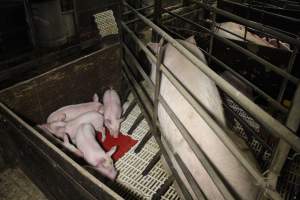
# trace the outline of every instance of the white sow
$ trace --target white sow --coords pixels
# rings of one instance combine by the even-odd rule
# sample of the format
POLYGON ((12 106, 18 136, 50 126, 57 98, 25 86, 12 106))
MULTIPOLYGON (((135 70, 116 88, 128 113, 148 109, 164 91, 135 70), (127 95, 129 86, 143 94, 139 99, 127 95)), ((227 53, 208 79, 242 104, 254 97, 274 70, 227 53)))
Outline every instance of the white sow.
MULTIPOLYGON (((179 119, 184 125, 211 161, 228 182, 231 187, 238 194, 240 199, 256 199, 258 192, 253 179, 247 171, 242 167, 238 161, 225 146, 202 118, 165 76, 162 76, 160 92, 162 96, 179 119)), ((163 62, 167 67, 194 95, 203 105, 206 109, 214 115, 219 121, 225 125, 225 120, 220 96, 215 83, 211 80, 186 58, 171 45, 169 44, 164 46, 164 55, 163 62)), ((158 109, 158 116, 162 130, 162 136, 170 145, 170 149, 173 153, 177 153, 185 164, 209 200, 210 199, 224 199, 185 140, 178 129, 160 103, 158 109)), ((181 43, 189 49, 206 64, 205 57, 195 44, 195 39, 192 37, 185 41, 180 40, 181 43)), ((155 77, 155 71, 156 65, 152 63, 151 79, 154 83, 155 77)), ((182 173, 175 163, 174 164, 186 185, 188 184, 182 173)), ((152 43, 149 46, 156 52, 158 44, 152 43)), ((196 199, 192 191, 188 186, 191 194, 196 199)))

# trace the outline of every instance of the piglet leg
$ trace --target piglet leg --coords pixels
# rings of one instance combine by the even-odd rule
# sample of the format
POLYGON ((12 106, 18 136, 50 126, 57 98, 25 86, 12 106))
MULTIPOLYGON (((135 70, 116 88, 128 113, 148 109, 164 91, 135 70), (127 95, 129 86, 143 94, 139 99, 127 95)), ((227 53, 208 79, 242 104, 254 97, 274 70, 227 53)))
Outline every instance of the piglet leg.
POLYGON ((69 139, 67 134, 64 134, 64 139, 63 146, 65 146, 65 147, 76 155, 80 157, 83 157, 83 153, 73 145, 69 142, 69 139))

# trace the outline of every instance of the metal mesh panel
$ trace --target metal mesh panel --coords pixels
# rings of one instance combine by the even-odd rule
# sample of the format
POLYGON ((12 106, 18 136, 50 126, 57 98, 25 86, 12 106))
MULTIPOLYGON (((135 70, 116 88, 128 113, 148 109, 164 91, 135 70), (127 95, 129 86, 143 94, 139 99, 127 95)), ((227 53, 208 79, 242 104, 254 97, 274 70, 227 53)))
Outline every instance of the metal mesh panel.
POLYGON ((112 10, 108 10, 103 12, 102 12, 94 15, 95 19, 95 23, 97 24, 97 28, 99 29, 99 34, 103 37, 110 35, 118 34, 118 29, 117 24, 114 17, 113 12, 112 10))
MULTIPOLYGON (((143 197, 143 199, 151 199, 152 197, 168 177, 168 174, 164 168, 161 161, 158 162, 149 173, 149 174, 143 177, 142 172, 146 167, 155 154, 159 151, 159 146, 153 137, 151 137, 139 153, 134 152, 135 148, 138 144, 138 143, 129 151, 121 158, 117 161, 115 165, 118 171, 120 172, 116 182, 118 182, 126 187, 131 191, 136 194, 143 197)), ((126 133, 131 127, 141 112, 139 106, 135 106, 135 107, 128 116, 121 126, 121 132, 126 133)), ((140 141, 145 135, 149 131, 149 127, 145 119, 140 122, 140 123, 134 131, 133 130, 132 137, 135 139, 140 141)), ((165 200, 170 199, 178 200, 180 199, 174 187, 175 186, 171 186, 161 199, 165 200)))
POLYGON ((281 195, 285 199, 298 199, 300 196, 300 157, 298 154, 298 156, 288 159, 283 168, 281 174, 282 174, 279 178, 279 183, 277 188, 281 195))
POLYGON ((273 148, 272 148, 274 144, 270 144, 268 140, 268 137, 266 137, 266 133, 263 132, 263 128, 237 104, 229 97, 225 94, 223 95, 224 103, 230 109, 240 117, 240 119, 237 119, 237 118, 233 116, 232 122, 233 121, 232 127, 235 132, 236 133, 247 142, 258 162, 262 170, 266 170, 270 163, 272 154, 273 148), (249 127, 247 127, 240 122, 244 121, 249 127), (249 131, 250 127, 254 131, 251 132, 249 131))

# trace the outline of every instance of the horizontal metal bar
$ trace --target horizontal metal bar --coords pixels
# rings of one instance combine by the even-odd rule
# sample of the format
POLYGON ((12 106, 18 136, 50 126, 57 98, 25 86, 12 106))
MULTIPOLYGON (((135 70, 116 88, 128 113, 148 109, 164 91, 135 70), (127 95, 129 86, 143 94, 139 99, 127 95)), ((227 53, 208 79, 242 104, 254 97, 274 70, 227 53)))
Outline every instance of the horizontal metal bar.
MULTIPOLYGON (((150 5, 145 7, 140 8, 136 8, 137 11, 143 11, 150 8, 154 7, 154 5, 150 5)), ((131 13, 132 12, 128 11, 126 12, 125 12, 121 15, 124 16, 125 16, 131 13)))
POLYGON ((204 30, 212 35, 217 39, 230 46, 242 53, 258 62, 266 67, 270 68, 272 70, 276 73, 284 77, 292 82, 296 84, 299 82, 299 79, 283 70, 269 62, 264 59, 261 58, 254 53, 242 47, 226 38, 224 38, 222 37, 210 30, 190 20, 180 16, 174 13, 167 11, 170 15, 172 15, 178 18, 195 26, 199 28, 204 30))
POLYGON ((252 10, 262 13, 270 15, 275 17, 280 18, 294 22, 297 21, 295 22, 300 22, 300 20, 299 20, 295 18, 290 17, 278 14, 267 11, 257 8, 252 7, 245 5, 244 5, 240 3, 226 0, 221 0, 224 2, 226 2, 231 4, 236 5, 240 7, 246 8, 252 10))
POLYGON ((239 16, 223 10, 215 7, 209 6, 203 3, 196 0, 190 0, 200 5, 206 9, 211 11, 216 12, 216 13, 229 18, 233 20, 234 21, 241 23, 258 30, 262 32, 265 32, 273 35, 277 38, 283 41, 285 41, 293 45, 295 45, 300 46, 300 40, 298 40, 296 39, 281 33, 270 28, 268 28, 256 22, 250 21, 239 16))
POLYGON ((188 168, 184 162, 183 162, 178 154, 176 154, 174 155, 175 159, 180 167, 184 169, 182 170, 184 175, 189 181, 191 187, 197 198, 197 199, 202 200, 203 200, 207 199, 200 187, 198 185, 194 178, 188 169, 188 168))
MULTIPOLYGON (((273 106, 283 113, 287 113, 288 111, 288 109, 283 106, 277 101, 269 95, 252 83, 235 71, 226 64, 218 59, 214 56, 209 54, 208 52, 200 47, 198 47, 202 52, 220 65, 227 70, 237 77, 242 81, 253 89, 264 98, 273 106)), ((177 29, 176 28, 176 27, 171 26, 171 28, 177 29)))
POLYGON ((223 182, 207 157, 199 145, 194 139, 182 123, 177 117, 176 115, 168 105, 161 95, 159 99, 161 104, 172 120, 180 132, 183 137, 188 143, 195 155, 202 164, 204 168, 224 198, 225 199, 234 199, 234 198, 231 194, 228 189, 223 182))
POLYGON ((155 30, 180 52, 192 62, 198 68, 210 78, 215 81, 216 84, 224 91, 255 118, 271 132, 274 136, 282 138, 284 140, 292 146, 295 151, 300 152, 300 138, 296 136, 293 132, 279 122, 264 111, 250 100, 247 97, 237 90, 226 81, 222 78, 190 52, 186 49, 178 42, 156 25, 142 15, 138 12, 133 9, 132 7, 125 3, 125 5, 134 11, 139 18, 141 18, 144 22, 155 30))
POLYGON ((164 74, 168 79, 177 89, 192 106, 202 118, 206 122, 207 122, 209 126, 216 134, 225 145, 232 153, 241 163, 249 172, 256 180, 260 185, 264 185, 264 180, 260 173, 251 165, 247 159, 245 159, 241 152, 231 140, 228 136, 227 132, 229 132, 229 131, 225 128, 221 128, 215 121, 199 104, 188 91, 182 86, 180 82, 176 81, 176 79, 168 69, 164 67, 162 67, 162 71, 164 74), (225 133, 225 131, 223 130, 227 130, 225 133))

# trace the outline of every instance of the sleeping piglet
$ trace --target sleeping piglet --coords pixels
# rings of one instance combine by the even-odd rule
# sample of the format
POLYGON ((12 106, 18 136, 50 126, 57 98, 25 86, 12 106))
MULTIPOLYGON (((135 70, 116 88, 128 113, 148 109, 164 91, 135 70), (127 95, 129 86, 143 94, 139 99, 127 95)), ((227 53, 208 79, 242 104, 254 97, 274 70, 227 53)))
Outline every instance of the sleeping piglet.
POLYGON ((70 137, 73 143, 75 143, 75 141, 74 141, 76 136, 77 130, 81 124, 85 123, 89 123, 93 126, 96 131, 100 131, 102 134, 102 141, 106 140, 105 139, 105 130, 103 126, 103 115, 96 111, 91 111, 82 114, 76 118, 67 122, 66 121, 66 125, 57 129, 56 135, 64 135, 64 133, 67 133, 70 137))
POLYGON ((97 94, 94 94, 93 98, 93 102, 81 103, 82 104, 69 105, 61 108, 51 113, 47 119, 47 123, 49 123, 57 121, 67 121, 71 120, 84 113, 91 111, 98 111, 103 113, 102 106, 103 105, 99 102, 99 98, 97 94))
POLYGON ((120 125, 120 124, 122 121, 121 117, 122 111, 121 103, 120 100, 119 96, 115 90, 111 89, 110 89, 106 91, 105 92, 103 97, 104 117, 104 122, 105 126, 109 129, 110 133, 113 137, 117 137, 119 133, 120 125))
POLYGON ((64 143, 67 148, 83 158, 88 163, 95 169, 112 180, 116 179, 117 172, 113 164, 111 157, 116 150, 116 146, 112 147, 107 153, 101 147, 96 140, 95 135, 95 131, 92 124, 88 123, 82 123, 78 128, 76 132, 75 137, 74 144, 76 144, 77 148, 69 143, 67 135, 64 143))

